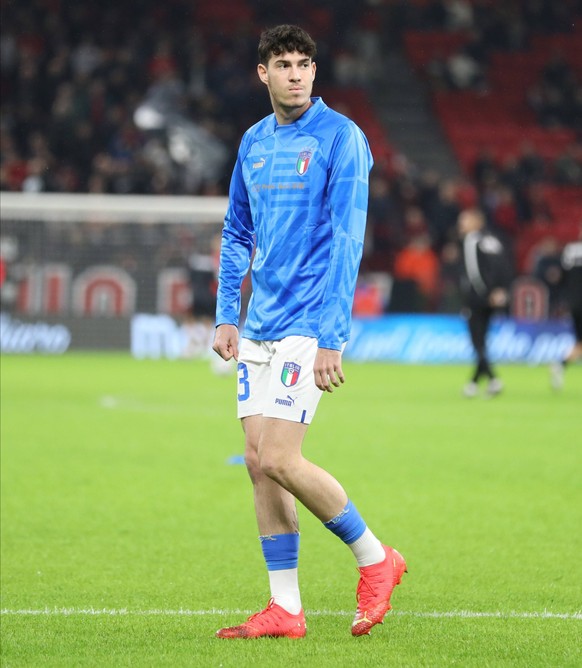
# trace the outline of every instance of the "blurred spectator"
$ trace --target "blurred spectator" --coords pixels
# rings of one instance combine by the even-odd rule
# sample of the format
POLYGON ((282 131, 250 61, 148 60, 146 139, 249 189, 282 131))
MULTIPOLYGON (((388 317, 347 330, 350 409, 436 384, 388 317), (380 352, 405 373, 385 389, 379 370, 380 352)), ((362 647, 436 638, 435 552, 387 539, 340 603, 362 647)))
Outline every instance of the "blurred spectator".
POLYGON ((367 70, 365 62, 357 58, 356 54, 350 49, 343 48, 337 51, 333 59, 333 70, 335 82, 339 85, 347 87, 352 86, 360 86, 366 81, 367 75, 367 70))
POLYGON ((431 204, 428 209, 428 224, 433 244, 436 249, 440 249, 444 244, 452 239, 455 232, 457 219, 460 212, 460 208, 458 200, 458 188, 456 180, 452 179, 447 179, 441 181, 438 191, 437 197, 431 204))
POLYGON ((474 29, 467 33, 467 39, 463 47, 464 51, 479 64, 484 70, 487 65, 488 59, 489 48, 485 41, 482 33, 478 29, 474 29))
POLYGON ((461 287, 463 296, 464 310, 475 355, 476 361, 470 381, 465 385, 463 392, 466 397, 471 398, 477 396, 479 380, 485 379, 487 383, 487 392, 491 397, 499 394, 504 386, 497 377, 488 355, 487 334, 492 316, 498 310, 507 309, 509 301, 509 291, 513 273, 509 254, 500 240, 493 235, 486 227, 486 218, 479 209, 464 210, 459 216, 458 229, 462 247, 462 264, 461 287))
POLYGON ((463 47, 451 55, 447 60, 447 65, 448 75, 452 88, 458 90, 473 89, 484 88, 485 80, 484 70, 482 66, 469 51, 467 47, 463 47))
POLYGON ((480 150, 477 155, 473 164, 473 176, 478 186, 482 186, 485 183, 497 177, 498 173, 498 165, 491 147, 485 144, 480 150))
POLYGON ((561 248, 556 238, 552 236, 548 236, 542 238, 530 253, 530 260, 532 264, 530 271, 533 276, 538 279, 545 285, 548 290, 549 310, 550 315, 554 316, 559 315, 557 308, 561 300, 561 291, 562 271, 560 258, 561 254, 561 248))
POLYGON ((423 298, 425 310, 434 308, 438 292, 439 263, 438 258, 431 245, 431 240, 421 210, 414 208, 407 210, 406 223, 407 242, 405 246, 397 253, 394 264, 393 276, 398 280, 410 280, 414 282, 423 298))
POLYGON ((515 200, 512 192, 509 188, 502 186, 497 186, 495 190, 495 200, 489 214, 492 223, 492 227, 503 237, 506 242, 515 242, 520 231, 519 218, 515 200))
POLYGON ((579 227, 578 238, 565 245, 561 257, 561 266, 563 274, 563 285, 567 307, 571 318, 574 337, 574 344, 559 363, 552 365, 551 374, 551 381, 554 389, 562 389, 566 368, 579 360, 582 356, 582 222, 579 227))
POLYGON ((458 243, 454 240, 445 244, 441 251, 440 257, 439 288, 438 311, 448 313, 458 313, 461 307, 461 296, 459 290, 462 272, 462 259, 458 243))
POLYGON ((582 129, 582 85, 578 78, 576 73, 561 51, 556 50, 551 55, 536 83, 528 90, 528 102, 541 124, 547 127, 569 127, 582 129))
POLYGON ((551 54, 550 58, 543 69, 542 76, 542 82, 546 85, 561 89, 566 88, 571 84, 572 80, 575 75, 572 68, 567 61, 561 51, 557 50, 551 54))
POLYGON ((517 165, 518 177, 522 184, 526 185, 532 183, 543 181, 546 175, 546 169, 544 161, 531 142, 522 142, 517 159, 517 165))
POLYGON ((530 214, 530 210, 528 200, 528 184, 520 167, 517 156, 511 154, 506 156, 500 167, 498 179, 500 184, 510 189, 513 195, 518 216, 520 222, 526 221, 530 214))
POLYGON ((392 185, 387 177, 373 168, 370 179, 367 236, 364 261, 364 265, 371 264, 370 269, 374 269, 387 271, 391 269, 394 255, 399 245, 402 226, 400 208, 397 204, 392 185), (379 262, 374 261, 379 257, 379 262), (373 256, 370 261, 369 255, 373 256))
POLYGON ((473 26, 473 9, 471 3, 466 0, 445 0, 444 5, 445 14, 444 15, 444 27, 449 30, 453 31, 460 30, 467 30, 473 26))
MULTIPOLYGON (((419 18, 420 25, 415 27, 419 27, 429 29, 433 29, 444 28, 447 18, 447 11, 443 0, 429 0, 424 11, 419 18)), ((408 16, 408 21, 412 22, 412 16, 408 16)))
POLYGON ((529 209, 527 217, 528 220, 544 225, 553 219, 552 211, 547 196, 546 189, 543 184, 534 184, 528 190, 528 199, 527 201, 529 209))
POLYGON ((26 171, 27 175, 23 180, 21 188, 23 192, 32 193, 36 193, 43 192, 47 190, 46 174, 48 170, 48 164, 41 158, 36 157, 31 159, 27 162, 26 171))
POLYGON ((426 66, 425 71, 430 87, 433 91, 446 90, 450 89, 452 86, 449 75, 447 60, 443 52, 437 49, 433 54, 426 66))
POLYGON ((523 5, 524 17, 526 23, 531 30, 550 33, 555 32, 568 32, 572 27, 572 23, 573 13, 576 9, 576 2, 556 2, 552 0, 525 0, 523 5))
POLYGON ((556 183, 561 185, 582 186, 582 141, 567 148, 562 154, 558 156, 553 165, 554 179, 556 183))

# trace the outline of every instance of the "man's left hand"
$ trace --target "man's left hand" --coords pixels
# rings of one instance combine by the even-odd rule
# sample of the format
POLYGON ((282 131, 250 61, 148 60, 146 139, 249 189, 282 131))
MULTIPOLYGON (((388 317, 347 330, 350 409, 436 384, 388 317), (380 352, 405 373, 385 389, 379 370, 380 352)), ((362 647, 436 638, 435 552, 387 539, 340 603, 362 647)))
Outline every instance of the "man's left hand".
POLYGON ((323 348, 318 348, 314 365, 314 378, 316 386, 322 391, 333 392, 334 386, 339 387, 345 380, 341 364, 341 351, 323 348))

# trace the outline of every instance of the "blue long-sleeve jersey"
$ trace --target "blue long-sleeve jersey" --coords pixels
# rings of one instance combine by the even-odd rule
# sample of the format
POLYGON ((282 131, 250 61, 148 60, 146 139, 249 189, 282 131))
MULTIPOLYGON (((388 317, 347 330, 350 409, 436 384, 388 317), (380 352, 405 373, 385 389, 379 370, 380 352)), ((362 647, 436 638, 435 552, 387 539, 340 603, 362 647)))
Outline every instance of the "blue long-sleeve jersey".
POLYGON ((299 119, 288 125, 278 125, 274 113, 251 127, 242 138, 230 185, 229 202, 222 235, 216 324, 239 324, 242 282, 248 270, 254 250, 251 274, 253 287, 242 335, 253 340, 279 340, 292 334, 317 338, 319 347, 339 350, 349 338, 352 306, 358 270, 362 254, 368 201, 368 177, 373 162, 367 140, 361 130, 348 118, 332 110, 319 98, 312 98, 313 104, 299 119))

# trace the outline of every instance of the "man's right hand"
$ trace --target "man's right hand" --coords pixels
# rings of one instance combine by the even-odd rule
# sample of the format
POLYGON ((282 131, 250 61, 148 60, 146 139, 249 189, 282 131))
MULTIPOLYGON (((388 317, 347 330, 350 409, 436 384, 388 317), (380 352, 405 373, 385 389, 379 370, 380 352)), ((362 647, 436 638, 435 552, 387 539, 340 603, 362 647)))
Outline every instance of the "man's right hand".
POLYGON ((490 293, 489 300, 489 305, 495 308, 502 308, 508 305, 509 297, 507 290, 500 288, 496 288, 490 293))
POLYGON ((214 340, 212 348, 216 353, 226 361, 230 360, 233 356, 237 362, 239 353, 238 346, 239 332, 236 326, 229 324, 223 324, 216 327, 214 340))

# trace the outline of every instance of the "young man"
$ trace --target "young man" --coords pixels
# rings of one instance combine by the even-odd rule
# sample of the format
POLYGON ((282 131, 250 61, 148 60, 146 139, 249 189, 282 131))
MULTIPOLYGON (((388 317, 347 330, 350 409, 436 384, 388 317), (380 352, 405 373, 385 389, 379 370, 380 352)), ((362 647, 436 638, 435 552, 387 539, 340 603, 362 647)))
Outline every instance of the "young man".
POLYGON ((263 32, 259 45, 258 77, 267 86, 274 113, 250 128, 243 136, 232 178, 222 240, 214 349, 223 359, 238 359, 238 413, 245 435, 245 461, 253 485, 256 516, 271 589, 269 605, 240 625, 217 631, 219 638, 254 638, 264 636, 304 637, 306 630, 297 577, 299 533, 295 500, 299 501, 353 550, 361 575, 357 591, 358 604, 351 634, 358 636, 369 633, 390 608, 390 597, 407 566, 399 552, 381 543, 368 528, 337 479, 302 456, 302 443, 323 391, 332 393, 344 380, 340 356, 350 333, 351 311, 366 222, 369 172, 373 162, 366 138, 353 122, 328 108, 321 99, 310 97, 314 80, 316 45, 300 27, 284 25, 263 32), (253 289, 240 344, 238 328, 241 283, 249 267, 253 249, 252 279, 253 289))
POLYGON ((503 384, 496 375, 487 355, 486 337, 491 318, 495 311, 507 308, 509 301, 509 291, 512 275, 511 263, 504 247, 498 238, 485 229, 485 217, 479 209, 467 209, 460 214, 458 221, 458 231, 462 244, 463 270, 461 288, 471 341, 475 351, 476 363, 471 379, 463 389, 464 396, 471 398, 477 396, 479 380, 483 377, 487 379, 486 393, 490 396, 495 396, 503 390, 503 384))
POLYGON ((582 223, 579 232, 579 240, 570 242, 564 247, 561 257, 561 264, 563 272, 562 284, 566 303, 570 311, 575 339, 575 343, 564 358, 559 362, 554 363, 551 367, 551 382, 554 389, 562 389, 564 381, 564 373, 567 366, 582 358, 582 223))

